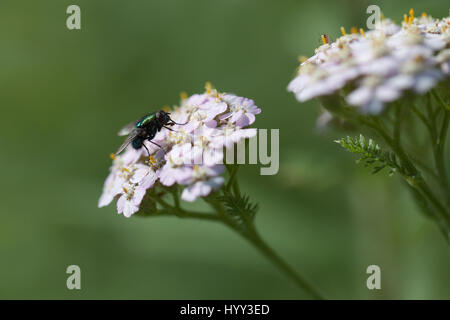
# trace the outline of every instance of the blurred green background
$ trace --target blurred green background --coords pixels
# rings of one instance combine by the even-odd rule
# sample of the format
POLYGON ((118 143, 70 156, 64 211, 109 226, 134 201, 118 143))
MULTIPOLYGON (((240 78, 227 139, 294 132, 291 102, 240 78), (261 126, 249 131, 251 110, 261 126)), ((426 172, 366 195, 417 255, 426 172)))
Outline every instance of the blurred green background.
POLYGON ((112 0, 34 1, 2 0, 0 4, 0 60, 1 150, 0 298, 67 299, 93 298, 178 299, 300 299, 307 296, 238 235, 218 224, 167 217, 127 219, 116 213, 114 205, 98 210, 97 203, 110 163, 109 155, 123 140, 115 135, 119 127, 147 112, 178 103, 180 91, 202 92, 205 81, 211 81, 218 89, 253 98, 263 111, 254 125, 261 128, 280 128, 280 172, 274 176, 260 176, 258 166, 246 166, 240 175, 241 188, 261 205, 256 224, 263 237, 300 273, 312 281, 327 298, 384 299, 450 298, 450 257, 448 247, 434 224, 422 216, 396 177, 388 178, 386 174, 370 175, 369 171, 354 164, 355 158, 332 142, 343 134, 331 131, 319 135, 315 130, 317 102, 299 104, 285 88, 295 72, 298 54, 311 55, 324 31, 335 39, 341 25, 365 27, 366 9, 369 4, 379 4, 386 16, 400 21, 410 7, 441 17, 448 13, 448 1, 268 1, 254 0, 138 1, 112 0), (372 264, 380 265, 382 272, 382 291, 369 291, 366 287, 366 267, 372 264), (82 291, 66 289, 66 266, 78 264, 82 271, 82 291), (81 6, 82 31, 66 29, 66 9, 71 3, 81 6))

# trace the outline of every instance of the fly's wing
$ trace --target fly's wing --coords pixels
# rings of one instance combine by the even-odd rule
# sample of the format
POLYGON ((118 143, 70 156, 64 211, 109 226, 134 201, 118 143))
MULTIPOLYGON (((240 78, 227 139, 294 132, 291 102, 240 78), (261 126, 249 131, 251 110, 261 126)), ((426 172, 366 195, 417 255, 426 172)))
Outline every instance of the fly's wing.
POLYGON ((135 129, 131 131, 126 139, 119 148, 117 152, 114 154, 116 155, 120 154, 138 135, 140 132, 140 130, 137 130, 135 129))
POLYGON ((137 120, 129 123, 121 129, 118 133, 119 136, 124 136, 130 134, 136 127, 137 120))

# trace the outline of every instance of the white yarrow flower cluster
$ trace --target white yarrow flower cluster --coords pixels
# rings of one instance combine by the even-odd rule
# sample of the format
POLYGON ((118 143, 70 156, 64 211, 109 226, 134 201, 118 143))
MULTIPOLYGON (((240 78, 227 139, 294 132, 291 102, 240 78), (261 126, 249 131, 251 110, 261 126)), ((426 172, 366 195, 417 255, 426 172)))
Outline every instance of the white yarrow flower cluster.
POLYGON ((397 25, 388 19, 384 19, 377 24, 375 29, 367 32, 353 30, 349 35, 341 27, 342 36, 332 43, 327 36, 322 36, 323 45, 316 49, 315 55, 303 61, 299 67, 297 76, 288 84, 288 90, 294 93, 297 99, 301 102, 317 97, 339 93, 349 105, 357 107, 363 113, 379 114, 387 104, 400 98, 407 92, 422 94, 434 87, 438 82, 448 77, 450 70, 450 21, 449 17, 439 20, 425 14, 418 18, 414 16, 412 8, 409 14, 405 16, 401 27, 397 25))
POLYGON ((220 93, 207 84, 205 93, 182 98, 181 105, 172 110, 170 116, 175 122, 185 124, 172 126, 170 131, 164 128, 151 140, 159 145, 161 149, 148 141, 144 142, 151 155, 147 155, 145 148, 135 150, 130 146, 121 154, 113 157, 113 164, 110 169, 110 173, 105 182, 103 192, 99 200, 98 206, 102 207, 107 205, 117 198, 117 211, 127 217, 137 212, 142 201, 148 189, 154 187, 157 182, 166 187, 170 187, 176 184, 184 186, 181 198, 189 202, 208 195, 213 191, 220 188, 224 182, 222 175, 225 168, 223 164, 224 148, 229 148, 242 139, 250 138, 256 135, 256 129, 247 128, 255 121, 255 116, 262 111, 254 104, 253 100, 226 93, 220 93))

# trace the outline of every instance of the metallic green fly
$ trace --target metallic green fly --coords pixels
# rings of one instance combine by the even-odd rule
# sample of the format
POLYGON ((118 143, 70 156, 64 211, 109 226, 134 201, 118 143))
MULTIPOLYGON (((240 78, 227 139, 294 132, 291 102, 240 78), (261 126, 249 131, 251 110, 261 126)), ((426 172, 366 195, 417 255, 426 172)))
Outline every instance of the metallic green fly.
POLYGON ((121 136, 128 135, 126 139, 115 154, 116 155, 120 154, 130 143, 133 148, 137 150, 143 147, 146 149, 148 154, 150 154, 144 143, 147 140, 161 148, 160 145, 152 141, 156 134, 163 128, 173 131, 169 126, 176 125, 185 125, 174 122, 170 117, 170 113, 160 110, 159 111, 152 113, 146 115, 140 119, 129 124, 120 130, 117 135, 121 136))

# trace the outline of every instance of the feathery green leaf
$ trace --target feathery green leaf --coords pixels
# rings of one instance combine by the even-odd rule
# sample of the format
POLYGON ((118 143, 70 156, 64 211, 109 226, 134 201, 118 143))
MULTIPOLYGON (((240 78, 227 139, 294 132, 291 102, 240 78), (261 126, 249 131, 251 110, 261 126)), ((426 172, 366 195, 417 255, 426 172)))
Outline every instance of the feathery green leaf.
POLYGON ((337 143, 350 152, 358 155, 361 157, 355 162, 363 164, 366 167, 373 167, 372 174, 377 173, 387 167, 390 168, 389 173, 390 176, 396 172, 401 170, 401 166, 399 164, 396 156, 393 152, 382 150, 382 148, 371 139, 367 140, 362 134, 359 138, 355 137, 355 138, 348 136, 335 141, 337 143))

